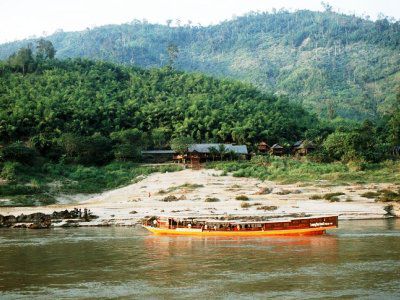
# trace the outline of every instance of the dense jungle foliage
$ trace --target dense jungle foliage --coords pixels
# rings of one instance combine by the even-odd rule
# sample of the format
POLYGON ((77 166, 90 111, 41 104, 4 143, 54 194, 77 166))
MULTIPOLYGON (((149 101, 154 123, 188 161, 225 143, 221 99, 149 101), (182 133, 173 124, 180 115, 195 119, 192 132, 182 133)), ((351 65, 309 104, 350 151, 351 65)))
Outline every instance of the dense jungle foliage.
POLYGON ((267 139, 272 142, 283 141, 293 141, 303 137, 307 130, 318 124, 317 118, 295 104, 291 104, 286 100, 265 94, 248 85, 237 82, 220 80, 198 74, 190 74, 176 71, 169 67, 147 70, 79 59, 58 60, 39 55, 28 48, 23 48, 0 65, 0 137, 3 161, 18 157, 18 162, 29 163, 36 154, 56 160, 61 158, 80 163, 102 163, 116 158, 120 160, 137 160, 141 149, 148 147, 158 148, 167 146, 173 137, 189 136, 196 141, 232 142, 253 144, 262 139, 267 139))
MULTIPOLYGON (((219 77, 229 77, 251 83, 264 90, 280 95, 285 95, 291 100, 301 103, 321 116, 332 118, 339 116, 357 119, 377 119, 390 113, 396 100, 395 93, 400 77, 400 22, 382 18, 374 22, 363 18, 335 13, 328 8, 325 12, 313 12, 304 10, 291 13, 283 10, 272 13, 253 13, 213 26, 202 27, 193 24, 170 26, 170 20, 167 26, 151 24, 145 21, 134 21, 129 24, 104 26, 80 32, 58 32, 48 37, 58 51, 57 58, 80 57, 135 65, 147 68, 164 66, 169 64, 171 56, 170 45, 176 46, 174 67, 181 70, 201 72, 219 77)), ((0 58, 5 59, 19 48, 34 40, 27 40, 0 45, 0 58)))

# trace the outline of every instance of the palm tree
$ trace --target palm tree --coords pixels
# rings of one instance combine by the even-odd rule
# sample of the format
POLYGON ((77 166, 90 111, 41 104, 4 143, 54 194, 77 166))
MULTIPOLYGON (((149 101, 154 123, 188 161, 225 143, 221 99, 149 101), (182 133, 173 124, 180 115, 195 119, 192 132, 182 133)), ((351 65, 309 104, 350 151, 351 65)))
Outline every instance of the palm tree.
POLYGON ((220 144, 218 148, 218 152, 220 156, 220 160, 222 161, 226 153, 226 149, 227 150, 224 144, 220 144))
POLYGON ((212 157, 213 161, 215 161, 215 157, 217 156, 219 152, 217 148, 213 147, 209 147, 208 149, 212 157))

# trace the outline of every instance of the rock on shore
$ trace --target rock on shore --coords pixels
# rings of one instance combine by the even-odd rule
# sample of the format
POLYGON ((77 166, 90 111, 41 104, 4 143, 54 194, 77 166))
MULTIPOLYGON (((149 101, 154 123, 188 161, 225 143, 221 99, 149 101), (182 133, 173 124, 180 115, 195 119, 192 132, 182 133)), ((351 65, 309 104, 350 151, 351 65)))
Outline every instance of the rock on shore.
POLYGON ((26 215, 25 214, 21 214, 17 216, 11 215, 0 215, 0 227, 13 228, 45 229, 54 226, 54 223, 59 224, 59 226, 68 227, 75 227, 79 225, 79 222, 90 222, 90 220, 97 218, 85 210, 83 215, 80 210, 75 209, 70 211, 66 210, 60 211, 55 211, 51 214, 46 214, 39 212, 34 213, 26 215))

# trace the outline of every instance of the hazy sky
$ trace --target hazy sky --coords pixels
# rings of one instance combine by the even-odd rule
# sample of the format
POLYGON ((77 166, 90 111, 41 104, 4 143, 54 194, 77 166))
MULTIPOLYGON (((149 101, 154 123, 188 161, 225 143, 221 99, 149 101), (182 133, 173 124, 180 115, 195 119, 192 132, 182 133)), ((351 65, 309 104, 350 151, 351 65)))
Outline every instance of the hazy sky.
MULTIPOLYGON (((203 25, 214 24, 226 19, 230 19, 234 15, 238 16, 250 11, 269 11, 273 8, 302 9, 321 10, 321 0, 0 0, 0 42, 4 42, 29 37, 34 35, 39 36, 53 33, 57 28, 65 31, 80 30, 106 24, 116 24, 128 22, 134 19, 146 19, 150 22, 163 23, 168 19, 179 19, 185 24, 189 19, 195 24, 199 23, 203 25)), ((380 13, 400 20, 400 0, 324 0, 333 6, 334 10, 346 13, 354 13, 358 15, 369 15, 374 20, 380 13)))

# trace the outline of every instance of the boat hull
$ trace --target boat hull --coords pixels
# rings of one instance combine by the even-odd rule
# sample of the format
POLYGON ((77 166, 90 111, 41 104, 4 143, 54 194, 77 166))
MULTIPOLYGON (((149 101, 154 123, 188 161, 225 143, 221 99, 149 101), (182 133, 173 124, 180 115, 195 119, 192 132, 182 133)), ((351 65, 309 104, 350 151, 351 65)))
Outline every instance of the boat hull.
POLYGON ((159 228, 148 226, 142 226, 152 233, 158 235, 167 235, 200 236, 227 236, 234 237, 238 236, 247 237, 277 236, 286 236, 309 235, 321 235, 325 233, 329 229, 336 229, 336 226, 332 226, 309 228, 296 229, 278 230, 240 231, 216 231, 210 230, 190 229, 182 229, 180 230, 163 228, 159 228))

